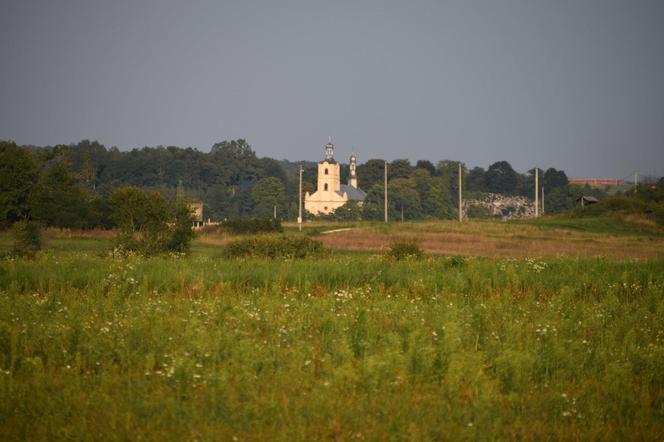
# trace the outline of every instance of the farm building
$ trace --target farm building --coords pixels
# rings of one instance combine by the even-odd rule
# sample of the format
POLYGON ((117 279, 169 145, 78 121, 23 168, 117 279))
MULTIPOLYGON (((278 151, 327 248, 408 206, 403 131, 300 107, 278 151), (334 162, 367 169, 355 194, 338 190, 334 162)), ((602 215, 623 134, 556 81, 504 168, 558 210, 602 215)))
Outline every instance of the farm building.
POLYGON ((599 201, 596 197, 590 196, 580 196, 576 201, 576 203, 581 205, 581 207, 597 203, 599 201))

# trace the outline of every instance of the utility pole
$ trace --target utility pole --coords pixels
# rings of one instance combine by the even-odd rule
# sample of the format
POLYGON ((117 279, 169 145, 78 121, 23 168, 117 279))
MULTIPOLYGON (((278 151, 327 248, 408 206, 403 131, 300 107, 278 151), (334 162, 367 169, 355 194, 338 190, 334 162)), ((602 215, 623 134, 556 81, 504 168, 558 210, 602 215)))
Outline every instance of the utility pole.
POLYGON ((544 186, 542 186, 541 193, 541 201, 542 215, 546 214, 545 213, 545 207, 544 186))
POLYGON ((634 177, 634 193, 637 193, 638 183, 638 174, 639 173, 635 172, 634 177))
POLYGON ((387 185, 387 161, 385 161, 384 166, 384 222, 387 223, 388 221, 388 206, 387 185))
POLYGON ((459 162, 458 167, 458 214, 459 222, 462 222, 463 218, 463 209, 462 186, 462 169, 461 162, 459 162))
POLYGON ((297 222, 298 222, 299 231, 303 230, 302 229, 302 185, 303 167, 304 166, 300 165, 299 174, 299 199, 298 214, 298 218, 297 222))
POLYGON ((535 170, 535 217, 539 217, 539 182, 538 171, 538 167, 536 167, 535 170))

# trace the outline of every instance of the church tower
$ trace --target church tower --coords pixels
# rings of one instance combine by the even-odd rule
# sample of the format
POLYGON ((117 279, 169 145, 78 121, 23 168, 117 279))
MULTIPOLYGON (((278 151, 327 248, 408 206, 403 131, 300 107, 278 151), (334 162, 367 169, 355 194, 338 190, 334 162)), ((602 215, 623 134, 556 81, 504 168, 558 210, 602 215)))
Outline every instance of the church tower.
POLYGON ((361 189, 357 188, 356 167, 356 158, 354 153, 350 160, 350 172, 348 184, 341 184, 340 179, 340 165, 334 158, 334 146, 330 139, 325 146, 325 158, 318 163, 318 167, 317 190, 313 193, 306 192, 304 199, 304 207, 306 211, 314 215, 321 215, 333 213, 334 210, 350 201, 354 201, 361 205, 367 195, 361 189))
POLYGON ((353 152, 350 157, 349 168, 349 172, 348 185, 354 188, 357 188, 356 166, 356 156, 353 152))
POLYGON ((331 138, 325 146, 325 159, 318 164, 318 175, 317 190, 328 193, 327 197, 325 199, 330 200, 334 199, 331 194, 340 191, 340 165, 335 161, 333 156, 334 152, 334 145, 331 143, 331 138))

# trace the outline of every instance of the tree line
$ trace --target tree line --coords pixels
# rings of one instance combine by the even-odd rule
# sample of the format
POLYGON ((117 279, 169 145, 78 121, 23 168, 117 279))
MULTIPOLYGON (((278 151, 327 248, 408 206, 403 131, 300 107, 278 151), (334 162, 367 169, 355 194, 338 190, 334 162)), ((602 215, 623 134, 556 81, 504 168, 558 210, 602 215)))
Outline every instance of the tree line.
MULTIPOLYGON (((298 185, 300 164, 304 165, 303 192, 315 191, 317 168, 316 162, 295 162, 258 157, 245 139, 217 142, 209 152, 177 147, 151 147, 122 151, 114 147, 108 148, 95 141, 84 140, 76 144, 40 147, 18 146, 10 141, 0 141, 0 223, 5 226, 26 218, 35 220, 46 226, 83 229, 116 227, 118 223, 112 216, 112 193, 114 189, 129 186, 157 192, 169 201, 175 201, 178 191, 188 199, 204 202, 204 217, 216 220, 272 217, 275 206, 277 216, 283 219, 296 219, 298 210, 298 185)), ((430 218, 444 219, 457 217, 456 204, 458 162, 447 160, 436 162, 421 160, 413 164, 403 158, 388 163, 388 184, 391 218, 417 219, 430 218)), ((464 190, 468 198, 487 192, 533 197, 534 169, 524 174, 516 172, 507 161, 499 161, 485 169, 478 167, 469 169, 462 162, 464 190)), ((358 185, 368 194, 362 207, 350 203, 337 210, 333 216, 340 219, 383 219, 383 205, 384 159, 371 159, 357 166, 358 185)), ((547 193, 547 213, 555 213, 571 208, 578 193, 600 195, 602 190, 570 186, 564 171, 550 168, 540 171, 541 182, 547 193)), ((348 164, 341 167, 341 181, 347 182, 348 164)))

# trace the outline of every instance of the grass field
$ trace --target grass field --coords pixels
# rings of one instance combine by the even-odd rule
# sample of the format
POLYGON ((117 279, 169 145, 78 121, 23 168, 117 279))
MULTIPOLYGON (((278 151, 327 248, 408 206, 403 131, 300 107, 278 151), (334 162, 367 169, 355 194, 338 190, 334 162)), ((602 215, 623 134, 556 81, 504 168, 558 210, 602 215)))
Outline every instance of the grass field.
MULTIPOLYGON (((107 440, 470 440, 518 439, 535 440, 661 440, 664 436, 664 264, 661 235, 657 231, 595 232, 568 226, 486 222, 459 226, 453 223, 318 225, 306 227, 322 231, 346 227, 354 229, 316 236, 335 249, 322 257, 299 260, 223 260, 220 247, 228 238, 200 238, 189 257, 172 256, 115 258, 103 253, 111 245, 107 235, 48 234, 49 250, 32 260, 5 258, 0 261, 0 440, 102 439, 107 440), (391 261, 379 253, 395 237, 417 237, 431 254, 422 260, 391 261), (371 239, 364 247, 352 248, 350 235, 362 233, 371 239), (587 252, 552 244, 581 243, 587 252), (548 242, 549 246, 523 249, 525 243, 548 242), (466 235, 469 241, 445 242, 454 235, 466 235)), ((0 237, 0 252, 11 244, 6 236, 0 237)))

